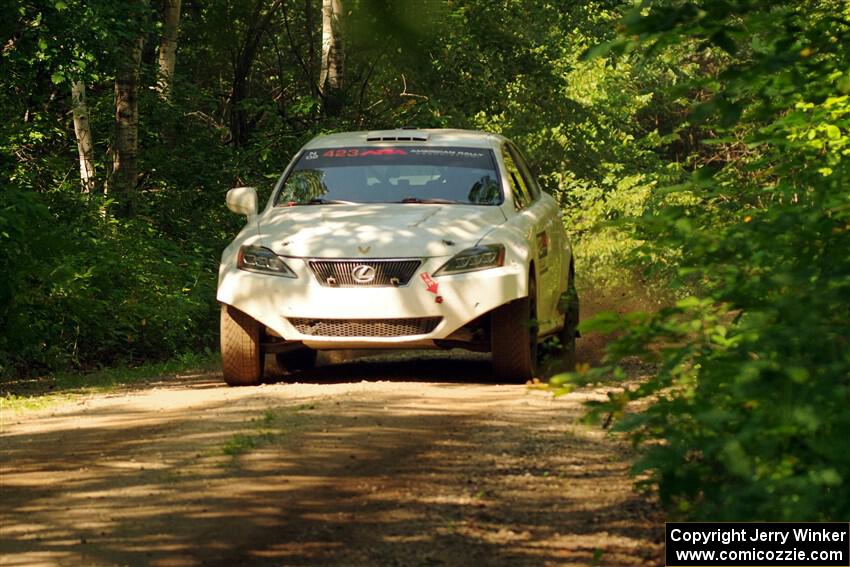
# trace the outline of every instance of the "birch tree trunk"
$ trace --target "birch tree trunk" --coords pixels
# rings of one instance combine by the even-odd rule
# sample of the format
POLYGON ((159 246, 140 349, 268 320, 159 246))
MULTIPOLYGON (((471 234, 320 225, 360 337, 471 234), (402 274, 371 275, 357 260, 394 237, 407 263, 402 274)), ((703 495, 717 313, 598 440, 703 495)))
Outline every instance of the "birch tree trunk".
POLYGON ((119 67, 115 80, 116 134, 113 155, 112 185, 117 203, 116 216, 131 217, 135 207, 137 172, 138 132, 138 96, 139 70, 143 41, 141 37, 134 42, 129 54, 119 67))
POLYGON ((342 15, 342 0, 323 0, 322 13, 322 48, 321 69, 319 83, 320 90, 324 103, 324 110, 327 115, 338 115, 342 107, 341 92, 343 73, 343 49, 340 30, 342 15))
POLYGON ((80 176, 82 193, 90 193, 95 189, 96 177, 93 156, 93 142, 86 99, 85 83, 81 81, 71 81, 73 119, 79 157, 80 176))
POLYGON ((162 100, 170 100, 176 61, 181 4, 181 0, 164 0, 163 31, 160 43, 157 85, 162 100))

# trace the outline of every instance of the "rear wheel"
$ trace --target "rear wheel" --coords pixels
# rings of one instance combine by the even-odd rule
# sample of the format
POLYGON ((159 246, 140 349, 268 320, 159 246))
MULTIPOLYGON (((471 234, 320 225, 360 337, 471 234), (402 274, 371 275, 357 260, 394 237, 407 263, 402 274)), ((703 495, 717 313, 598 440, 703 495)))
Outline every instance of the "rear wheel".
POLYGON ((220 324, 222 366, 225 383, 231 386, 243 386, 259 384, 263 376, 263 360, 261 344, 262 328, 261 324, 246 314, 229 305, 222 305, 220 324))
POLYGON ((279 368, 284 371, 298 371, 311 369, 315 366, 317 358, 317 351, 306 347, 293 351, 280 353, 276 354, 276 361, 279 368))
POLYGON ((565 317, 564 326, 559 335, 561 346, 561 360, 564 371, 574 371, 576 364, 576 341, 578 334, 577 329, 579 322, 579 299, 575 287, 573 273, 571 275, 568 288, 564 295, 565 309, 565 317))
POLYGON ((536 375, 538 351, 536 311, 536 286, 533 277, 529 282, 529 292, 527 297, 519 299, 498 308, 493 312, 491 322, 491 346, 494 378, 501 382, 526 382, 536 375))

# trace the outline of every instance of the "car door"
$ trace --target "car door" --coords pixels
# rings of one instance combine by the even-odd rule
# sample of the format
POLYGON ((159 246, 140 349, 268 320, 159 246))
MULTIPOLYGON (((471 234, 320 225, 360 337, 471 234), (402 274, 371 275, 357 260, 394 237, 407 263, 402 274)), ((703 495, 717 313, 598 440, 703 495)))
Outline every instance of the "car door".
POLYGON ((505 148, 510 157, 510 166, 506 158, 506 165, 511 175, 518 175, 518 179, 528 199, 527 214, 533 218, 533 232, 532 237, 536 252, 538 312, 541 333, 546 333, 559 323, 558 301, 565 286, 562 276, 565 270, 562 259, 565 242, 564 231, 560 222, 557 203, 554 199, 542 192, 523 155, 513 144, 508 143, 505 148), (516 173, 511 173, 512 168, 516 173))

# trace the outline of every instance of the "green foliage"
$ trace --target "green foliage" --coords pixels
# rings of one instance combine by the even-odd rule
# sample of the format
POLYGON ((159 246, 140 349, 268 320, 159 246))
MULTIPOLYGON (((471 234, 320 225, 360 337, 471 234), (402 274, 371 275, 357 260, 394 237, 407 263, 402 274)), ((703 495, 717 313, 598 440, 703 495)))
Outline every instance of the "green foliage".
POLYGON ((6 372, 16 369, 46 370, 70 365, 83 367, 120 360, 162 359, 211 344, 214 332, 206 323, 212 319, 214 280, 201 275, 212 271, 213 263, 197 252, 213 253, 207 248, 188 249, 164 238, 161 232, 140 218, 121 223, 101 216, 99 209, 66 192, 57 192, 48 197, 9 191, 5 217, 15 221, 2 229, 6 238, 1 261, 11 277, 4 279, 2 320, 6 331, 0 339, 0 362, 6 372))
POLYGON ((0 265, 6 275, 0 287, 0 376, 50 372, 67 368, 85 369, 111 363, 159 359, 214 346, 217 326, 214 293, 218 255, 242 222, 223 207, 224 192, 235 185, 256 185, 264 198, 295 151, 308 139, 323 131, 401 126, 483 127, 511 135, 526 146, 547 187, 567 206, 576 237, 589 243, 579 261, 611 275, 619 272, 622 247, 635 247, 619 233, 598 236, 591 228, 599 218, 614 220, 640 206, 652 182, 642 171, 655 158, 652 148, 635 143, 648 129, 640 115, 656 105, 641 83, 659 82, 658 71, 578 59, 582 49, 610 36, 619 2, 591 1, 566 10, 539 0, 498 3, 480 1, 401 3, 389 10, 380 2, 352 2, 344 20, 345 64, 341 112, 323 116, 319 80, 321 3, 221 0, 183 5, 176 75, 170 101, 163 101, 155 92, 159 4, 43 0, 24 3, 10 16, 0 59, 0 170, 4 205, 0 209, 0 265), (112 84, 117 66, 138 34, 146 36, 141 68, 138 202, 135 218, 117 220, 108 215, 114 105, 112 84), (74 132, 70 115, 70 80, 86 81, 98 187, 91 195, 80 194, 74 132))
MULTIPOLYGON (((609 53, 645 51, 651 57, 664 57, 671 49, 703 62, 704 70, 684 87, 699 96, 680 125, 679 135, 702 139, 687 158, 688 175, 678 183, 659 184, 633 225, 643 263, 664 264, 674 286, 691 295, 655 314, 619 318, 608 314, 594 324, 624 332, 608 352, 612 363, 634 353, 658 361, 661 371, 644 384, 613 395, 596 409, 597 414, 610 413, 645 451, 636 469, 653 485, 673 512, 689 518, 711 520, 836 520, 850 514, 850 327, 850 101, 850 60, 845 46, 850 44, 848 4, 826 0, 807 4, 768 5, 744 1, 694 4, 647 3, 623 19, 624 36, 638 36, 639 42, 617 39, 607 46, 609 53), (640 413, 626 412, 628 401, 646 397, 652 404, 640 413)), ((586 374, 557 377, 556 385, 598 380, 607 370, 597 369, 586 374)))

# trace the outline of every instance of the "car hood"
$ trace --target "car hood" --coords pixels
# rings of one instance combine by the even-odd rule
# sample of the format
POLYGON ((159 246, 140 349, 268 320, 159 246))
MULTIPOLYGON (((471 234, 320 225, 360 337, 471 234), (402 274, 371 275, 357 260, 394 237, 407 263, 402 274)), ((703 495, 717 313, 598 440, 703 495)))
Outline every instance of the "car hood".
POLYGON ((428 257, 452 255, 476 243, 495 226, 505 222, 505 217, 499 207, 490 206, 401 204, 359 204, 355 205, 326 205, 287 207, 276 207, 263 214, 258 221, 259 234, 263 245, 281 255, 297 257, 353 258, 366 257, 386 258, 395 257, 428 257))

